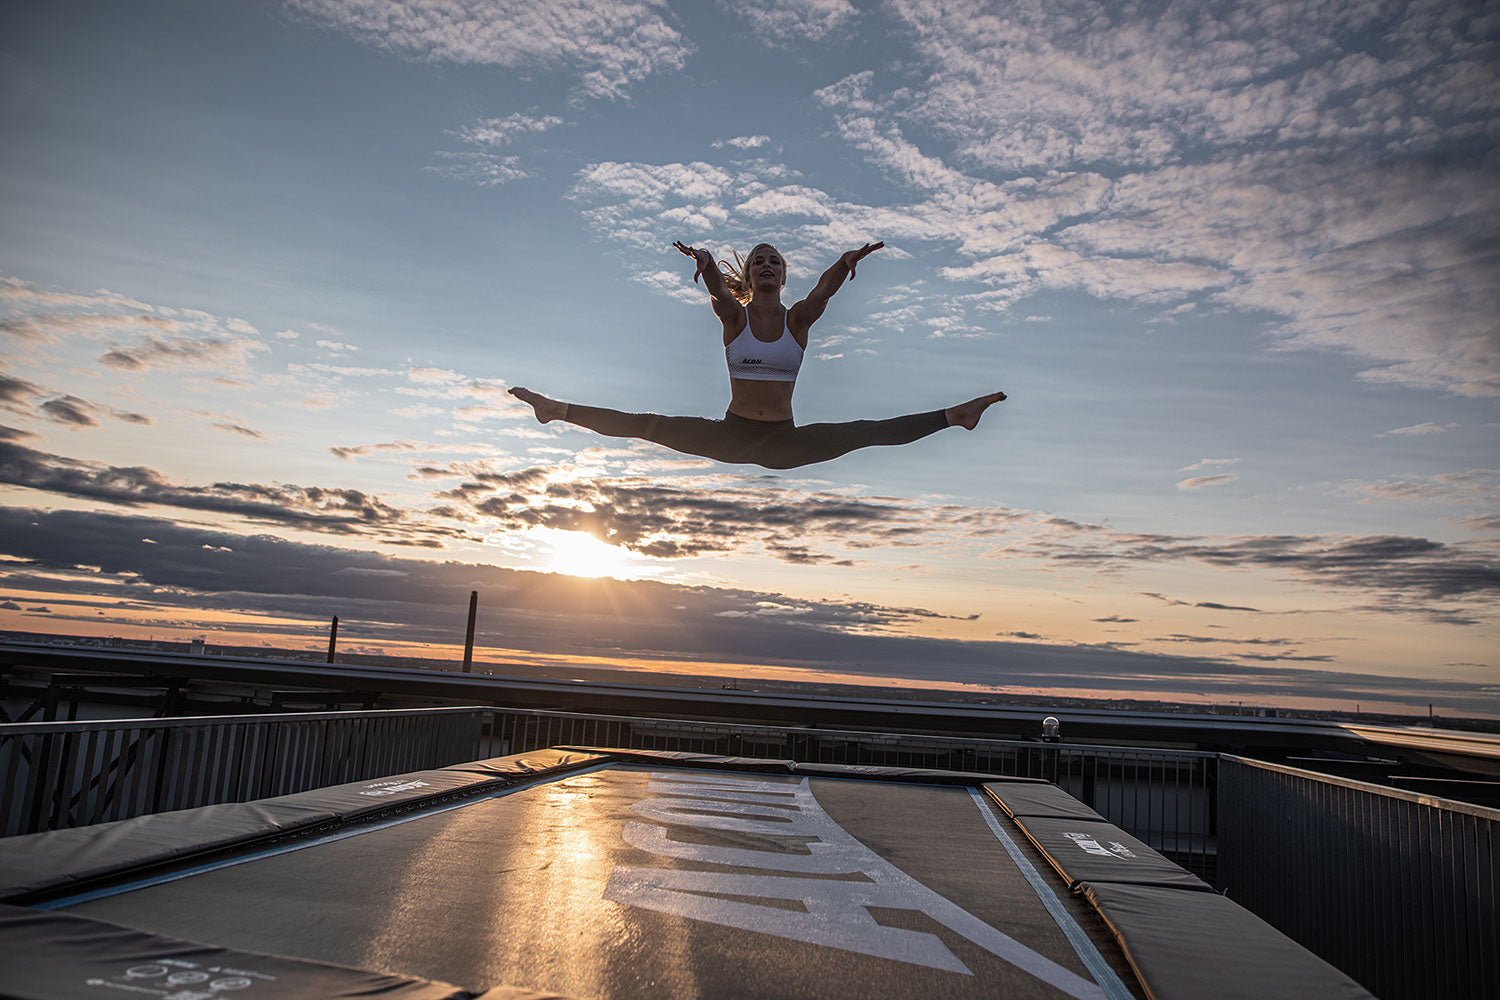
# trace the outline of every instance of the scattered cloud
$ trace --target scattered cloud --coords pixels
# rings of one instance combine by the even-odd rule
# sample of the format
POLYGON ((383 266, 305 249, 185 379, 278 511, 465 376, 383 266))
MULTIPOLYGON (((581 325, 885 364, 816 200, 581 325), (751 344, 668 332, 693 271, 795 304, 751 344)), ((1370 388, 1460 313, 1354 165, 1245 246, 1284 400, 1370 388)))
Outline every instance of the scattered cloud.
POLYGON ((1178 482, 1176 487, 1180 490, 1192 490, 1229 483, 1239 478, 1233 474, 1218 474, 1209 476, 1193 477, 1178 482))
POLYGON ((702 287, 693 283, 688 277, 678 272, 663 270, 651 272, 643 272, 634 276, 636 281, 656 291, 690 305, 701 305, 705 297, 702 287))
POLYGON ((356 457, 365 455, 375 452, 415 452, 421 447, 416 441, 403 440, 358 446, 333 446, 328 448, 329 453, 346 461, 351 461, 356 457))
POLYGON ((745 24, 757 39, 776 45, 789 46, 800 43, 829 41, 832 37, 849 31, 860 14, 848 0, 719 0, 719 6, 731 16, 745 24))
POLYGON ((15 441, 39 441, 42 436, 34 431, 0 425, 0 441, 10 442, 15 441))
MULTIPOLYGON (((150 425, 154 422, 149 415, 106 406, 66 393, 56 393, 28 380, 0 373, 0 408, 19 415, 37 417, 75 429, 89 428, 99 426, 99 416, 108 416, 123 422, 139 425, 150 425)), ((14 434, 32 434, 27 431, 13 430, 14 434)))
POLYGON ((428 165, 423 169, 450 179, 462 181, 482 187, 491 187, 530 177, 529 172, 521 166, 520 157, 513 155, 500 155, 476 151, 440 151, 433 154, 438 162, 428 165))
POLYGON ((424 404, 419 404, 408 407, 399 408, 391 411, 392 415, 405 418, 418 418, 439 415, 446 412, 440 408, 424 404))
POLYGON ((431 367, 410 367, 406 373, 410 381, 423 385, 435 385, 439 386, 464 381, 465 377, 455 371, 431 367))
POLYGON ((522 412, 520 407, 525 405, 517 401, 495 398, 481 402, 457 407, 452 410, 452 417, 457 425, 471 427, 475 426, 481 421, 489 419, 511 420, 532 415, 528 412, 522 412))
MULTIPOLYGON (((0 322, 0 331, 20 340, 49 345, 60 343, 62 339, 75 336, 97 337, 103 334, 132 332, 149 330, 174 331, 180 328, 179 322, 157 315, 137 315, 102 313, 64 313, 40 312, 10 317, 0 322)), ((83 296, 67 296, 79 300, 78 305, 87 306, 90 300, 83 296)))
POLYGON ((0 482, 53 494, 129 506, 155 505, 190 511, 211 511, 243 517, 250 522, 344 535, 366 535, 390 544, 440 547, 444 538, 466 537, 462 530, 402 508, 360 490, 313 486, 218 483, 207 486, 175 485, 158 471, 144 467, 118 467, 39 452, 14 442, 0 442, 0 482))
POLYGON ((289 9, 369 44, 418 59, 495 66, 522 72, 559 71, 574 76, 576 95, 587 98, 618 99, 626 97, 633 85, 654 74, 681 69, 693 46, 672 26, 673 18, 664 0, 554 0, 543 5, 522 0, 452 3, 445 0, 367 0, 355 5, 332 0, 289 0, 289 9))
POLYGON ((1237 653, 1238 658, 1266 662, 1320 662, 1325 663, 1334 661, 1335 657, 1328 654, 1304 654, 1282 653, 1269 654, 1251 653, 1237 653))
POLYGON ((149 311, 151 307, 130 297, 101 289, 91 294, 82 294, 45 289, 19 278, 10 276, 0 276, 0 301, 20 308, 33 307, 44 309, 55 309, 77 307, 103 307, 113 309, 128 309, 149 311))
POLYGON ((1215 610, 1221 610, 1238 611, 1254 613, 1261 613, 1261 610, 1253 607, 1229 605, 1216 602, 1211 602, 1201 601, 1194 604, 1193 607, 1215 610))
POLYGON ((713 148, 722 148, 727 147, 739 150, 747 150, 759 148, 769 144, 771 140, 768 135, 759 134, 752 136, 739 136, 715 141, 711 144, 713 148))
POLYGON ((1197 471, 1212 466, 1219 466, 1236 464, 1241 460, 1238 458, 1230 458, 1222 459, 1206 458, 1197 462, 1179 469, 1180 472, 1197 471))
POLYGON ((1301 641, 1288 638, 1240 638, 1224 636, 1202 636, 1177 633, 1159 637, 1154 641, 1182 643, 1207 644, 1256 645, 1289 646, 1299 645, 1301 641))
POLYGON ((44 401, 38 408, 41 414, 50 420, 73 428, 94 427, 100 425, 93 415, 97 408, 89 402, 70 395, 64 395, 44 401))
POLYGON ((482 119, 447 133, 469 145, 496 147, 507 145, 519 135, 534 134, 548 131, 563 124, 565 119, 555 115, 536 115, 517 112, 501 118, 482 119))
POLYGON ((120 372, 138 372, 151 368, 179 370, 191 368, 209 368, 217 370, 241 370, 251 355, 266 350, 264 345, 243 337, 212 337, 196 339, 148 335, 139 344, 132 346, 115 346, 99 357, 99 361, 108 367, 120 372))
POLYGON ((427 399, 472 399, 487 404, 494 415, 504 413, 516 418, 533 416, 530 407, 509 395, 507 384, 502 380, 471 377, 452 370, 428 367, 410 367, 405 373, 411 385, 397 387, 396 393, 427 399))
POLYGON ((264 433, 244 425, 232 422, 215 422, 211 426, 215 429, 228 433, 259 440, 263 440, 267 437, 264 433))
POLYGON ((1377 482, 1350 480, 1340 485, 1335 492, 1340 495, 1355 497, 1361 504, 1376 501, 1397 501, 1411 503, 1468 504, 1480 503, 1492 506, 1500 501, 1500 469, 1476 468, 1459 472, 1407 478, 1393 478, 1377 482))
POLYGON ((14 376, 0 373, 0 404, 5 404, 7 409, 12 404, 17 404, 36 396, 41 395, 46 391, 36 384, 14 376))
MULTIPOLYGON (((1395 535, 1341 536, 1264 535, 1217 538, 1122 533, 1109 531, 1028 539, 1012 548, 1063 563, 1117 569, 1132 565, 1189 561, 1225 569, 1258 570, 1308 586, 1382 593, 1385 603, 1376 608, 1387 613, 1429 613, 1431 601, 1462 598, 1472 602, 1471 614, 1494 605, 1500 597, 1500 572, 1487 552, 1468 545, 1395 535)), ((1204 607, 1252 611, 1257 609, 1201 602, 1204 607)), ((1147 595, 1174 604, 1186 603, 1152 593, 1147 595)))
POLYGON ((1453 423, 1440 424, 1433 422, 1424 422, 1418 424, 1397 428, 1376 434, 1375 437, 1402 436, 1420 436, 1441 433, 1454 429, 1460 425, 1453 423))
POLYGON ((342 365, 331 365, 323 363, 291 363, 287 365, 287 372, 296 375, 331 376, 337 378, 351 377, 356 378, 389 377, 400 374, 396 370, 364 366, 342 365))

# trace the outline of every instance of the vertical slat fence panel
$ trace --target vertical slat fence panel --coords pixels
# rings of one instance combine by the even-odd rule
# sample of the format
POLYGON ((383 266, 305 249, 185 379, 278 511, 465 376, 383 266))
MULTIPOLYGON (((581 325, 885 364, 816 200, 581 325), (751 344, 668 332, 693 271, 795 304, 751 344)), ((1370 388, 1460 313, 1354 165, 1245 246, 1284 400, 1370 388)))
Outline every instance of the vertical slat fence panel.
POLYGON ((7 836, 134 817, 148 813, 257 798, 462 762, 477 757, 485 708, 457 708, 186 718, 0 724, 0 835, 7 836))
POLYGON ((1383 1000, 1462 996, 1471 1000, 1500 1000, 1500 976, 1496 969, 1497 911, 1500 907, 1492 862, 1499 810, 1222 754, 1218 766, 1218 886, 1231 897, 1351 976, 1383 1000))

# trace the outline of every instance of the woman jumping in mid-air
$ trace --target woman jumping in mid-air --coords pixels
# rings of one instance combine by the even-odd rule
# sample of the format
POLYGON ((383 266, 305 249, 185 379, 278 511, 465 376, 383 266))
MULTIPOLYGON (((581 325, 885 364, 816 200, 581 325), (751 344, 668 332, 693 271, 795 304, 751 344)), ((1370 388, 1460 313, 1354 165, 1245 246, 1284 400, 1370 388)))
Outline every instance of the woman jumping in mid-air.
POLYGON ((786 273, 783 259, 771 244, 757 244, 737 273, 717 268, 710 252, 677 242, 673 246, 696 261, 695 283, 701 274, 722 327, 732 395, 723 420, 635 413, 557 401, 518 386, 509 392, 532 406, 540 423, 562 420, 608 436, 645 439, 681 452, 729 463, 756 464, 773 469, 787 469, 827 461, 868 445, 903 445, 953 425, 973 429, 987 407, 1006 398, 1004 392, 994 392, 945 409, 886 419, 795 425, 791 400, 811 328, 846 277, 852 279, 857 263, 884 243, 869 244, 846 253, 824 273, 810 295, 787 310, 780 301, 786 273))

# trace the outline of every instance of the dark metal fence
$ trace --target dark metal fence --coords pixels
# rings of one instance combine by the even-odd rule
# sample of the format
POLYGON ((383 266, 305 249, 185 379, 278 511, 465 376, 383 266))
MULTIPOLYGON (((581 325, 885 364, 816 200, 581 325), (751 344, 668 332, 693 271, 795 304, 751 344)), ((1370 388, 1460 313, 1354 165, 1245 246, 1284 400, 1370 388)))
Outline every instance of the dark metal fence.
POLYGON ((1096 746, 711 723, 502 709, 491 712, 490 750, 495 756, 550 746, 569 745, 686 751, 828 763, 921 767, 1043 778, 1054 782, 1122 828, 1205 879, 1214 879, 1213 807, 1216 755, 1209 753, 1096 746))
POLYGON ((222 802, 242 801, 460 762, 479 756, 483 711, 477 707, 387 711, 308 713, 222 717, 3 724, 0 733, 0 836, 76 826, 222 802))
POLYGON ((1219 767, 1219 885, 1228 895, 1357 980, 1383 1000, 1433 997, 1481 1000, 1500 997, 1500 890, 1495 861, 1495 837, 1500 811, 1223 754, 1219 767))

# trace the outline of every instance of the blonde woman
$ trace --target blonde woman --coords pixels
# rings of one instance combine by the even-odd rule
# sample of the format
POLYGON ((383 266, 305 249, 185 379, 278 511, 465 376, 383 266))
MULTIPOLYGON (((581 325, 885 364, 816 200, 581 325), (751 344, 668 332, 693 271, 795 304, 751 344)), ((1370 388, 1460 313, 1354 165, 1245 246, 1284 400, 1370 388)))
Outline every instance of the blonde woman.
POLYGON ((696 261, 695 283, 702 277, 722 329, 732 395, 724 419, 633 413, 554 400, 519 386, 509 392, 532 406, 540 423, 562 420, 608 436, 649 440, 680 452, 735 464, 755 464, 772 469, 789 469, 830 460, 862 447, 906 444, 953 425, 972 430, 987 407, 1006 398, 1004 392, 994 392, 948 408, 886 419, 795 425, 791 400, 812 327, 843 282, 854 277, 856 264, 884 245, 876 242, 847 252, 823 274, 810 295, 787 309, 780 300, 786 277, 785 261, 773 245, 756 245, 737 269, 715 266, 711 252, 676 242, 673 247, 696 261))

